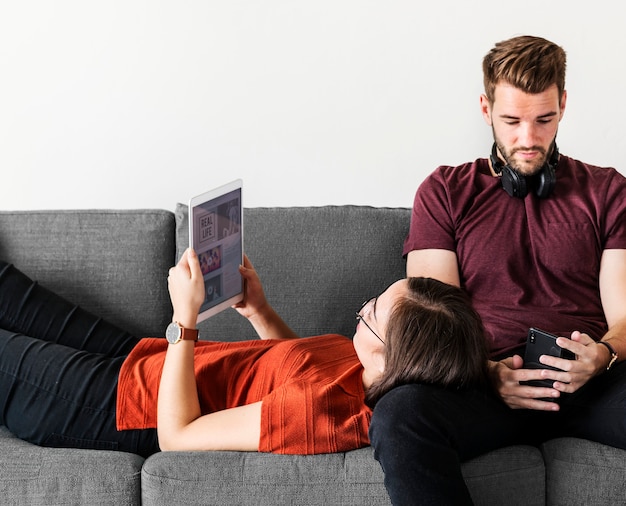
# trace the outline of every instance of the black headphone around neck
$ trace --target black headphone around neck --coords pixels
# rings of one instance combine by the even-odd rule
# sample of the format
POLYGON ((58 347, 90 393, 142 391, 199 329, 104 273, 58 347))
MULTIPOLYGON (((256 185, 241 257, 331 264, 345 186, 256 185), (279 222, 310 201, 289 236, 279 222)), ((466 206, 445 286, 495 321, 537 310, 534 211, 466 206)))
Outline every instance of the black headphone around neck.
POLYGON ((555 169, 559 160, 559 152, 555 142, 549 159, 540 170, 538 173, 532 176, 523 176, 507 164, 502 163, 497 154, 497 147, 494 142, 490 158, 493 170, 497 175, 501 174, 501 185, 510 197, 525 198, 528 193, 530 188, 534 188, 535 194, 540 198, 548 198, 554 189, 556 182, 556 176, 555 169))

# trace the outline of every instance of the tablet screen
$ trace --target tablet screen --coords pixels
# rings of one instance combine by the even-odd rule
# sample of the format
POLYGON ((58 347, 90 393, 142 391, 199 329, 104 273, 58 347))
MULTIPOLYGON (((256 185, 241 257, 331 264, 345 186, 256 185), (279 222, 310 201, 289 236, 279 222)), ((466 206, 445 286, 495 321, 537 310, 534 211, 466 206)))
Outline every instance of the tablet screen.
POLYGON ((243 262, 243 227, 242 180, 237 180, 230 183, 192 198, 189 205, 189 222, 190 244, 197 254, 204 279, 205 289, 205 299, 200 309, 197 322, 202 321, 243 300, 243 281, 238 269, 243 262))

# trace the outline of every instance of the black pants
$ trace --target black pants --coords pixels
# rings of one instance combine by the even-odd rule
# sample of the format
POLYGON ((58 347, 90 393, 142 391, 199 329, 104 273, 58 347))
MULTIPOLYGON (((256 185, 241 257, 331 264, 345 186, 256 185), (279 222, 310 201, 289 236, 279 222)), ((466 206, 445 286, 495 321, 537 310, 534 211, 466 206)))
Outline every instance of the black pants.
POLYGON ((43 446, 115 450, 132 452, 147 456, 159 450, 155 430, 116 431, 116 407, 118 376, 124 359, 136 344, 138 339, 70 303, 34 282, 12 266, 0 261, 0 422, 21 439, 43 446))
POLYGON ((426 385, 405 385, 388 392, 375 406, 370 431, 370 436, 376 457, 385 472, 385 484, 394 505, 466 505, 472 502, 461 473, 460 463, 498 448, 516 444, 538 444, 548 439, 567 436, 583 438, 626 450, 626 361, 614 366, 612 370, 595 378, 574 394, 562 394, 559 412, 509 409, 494 393, 478 391, 457 392, 426 385))

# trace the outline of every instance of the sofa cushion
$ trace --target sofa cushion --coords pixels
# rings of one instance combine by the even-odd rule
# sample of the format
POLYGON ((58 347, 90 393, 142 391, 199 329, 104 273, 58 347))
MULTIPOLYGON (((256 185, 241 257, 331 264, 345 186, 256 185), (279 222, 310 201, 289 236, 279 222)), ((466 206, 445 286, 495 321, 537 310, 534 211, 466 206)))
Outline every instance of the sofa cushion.
MULTIPOLYGON (((306 456, 280 455, 244 452, 166 452, 153 455, 146 460, 142 472, 143 506, 168 506, 172 504, 235 504, 256 506, 284 504, 331 505, 389 505, 390 501, 383 483, 383 474, 379 464, 374 459, 370 447, 343 453, 306 456)), ((544 468, 541 454, 537 448, 525 446, 515 446, 495 451, 463 464, 462 470, 475 505, 505 504, 515 506, 540 506, 545 502, 544 468)))
POLYGON ((463 475, 475 505, 539 506, 545 504, 545 468, 542 455, 537 447, 519 445, 502 448, 480 456, 462 465, 463 475))
POLYGON ((42 448, 23 441, 15 437, 4 427, 0 427, 0 504, 40 506, 79 504, 90 505, 139 505, 141 500, 141 476, 140 472, 144 459, 134 454, 108 451, 42 448))
MULTIPOLYGON (((403 208, 377 208, 365 206, 328 206, 323 207, 261 208, 245 208, 244 213, 244 249, 259 274, 268 300, 288 324, 301 336, 337 333, 352 337, 355 326, 354 314, 364 300, 380 293, 391 283, 405 276, 405 263, 402 257, 402 244, 409 228, 410 210, 403 208)), ((231 308, 199 324, 201 339, 229 341, 255 338, 252 327, 231 308)), ((176 209, 177 259, 188 245, 188 226, 187 205, 179 204, 176 209)))
POLYGON ((166 281, 168 269, 174 264, 175 250, 175 224, 173 212, 161 210, 75 210, 71 211, 46 211, 0 212, 0 258, 13 263, 30 277, 73 302, 139 336, 149 335, 161 336, 172 315, 166 281))
POLYGON ((243 452, 167 452, 153 455, 147 459, 142 471, 143 506, 182 504, 234 504, 259 506, 285 504, 330 505, 340 504, 345 505, 389 505, 389 499, 382 483, 382 472, 379 465, 373 458, 369 448, 343 454, 329 454, 302 456, 293 456, 243 452))
POLYGON ((558 438, 544 443, 542 449, 545 461, 547 478, 547 505, 566 505, 597 506, 626 504, 626 450, 620 449, 581 439, 571 438, 558 438))

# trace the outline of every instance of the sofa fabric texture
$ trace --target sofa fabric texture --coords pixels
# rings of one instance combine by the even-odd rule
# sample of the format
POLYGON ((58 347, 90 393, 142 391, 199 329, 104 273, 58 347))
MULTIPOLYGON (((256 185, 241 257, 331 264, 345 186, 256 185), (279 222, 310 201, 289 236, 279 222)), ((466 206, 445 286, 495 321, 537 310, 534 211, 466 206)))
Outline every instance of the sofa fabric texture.
MULTIPOLYGON (((17 438, 0 426, 0 504, 172 505, 216 504, 389 505, 381 469, 368 448, 336 454, 296 456, 233 452, 162 452, 145 459, 129 453, 36 447, 17 438)), ((162 336, 172 314, 167 289, 167 272, 187 246, 187 206, 178 204, 174 212, 157 210, 0 211, 0 256, 57 293, 139 336, 162 336)), ((389 284, 405 275, 401 249, 410 222, 409 208, 376 208, 364 206, 328 206, 324 207, 250 208, 244 212, 244 249, 258 271, 269 302, 302 337, 333 332, 351 336, 355 328, 354 313, 363 301, 383 291, 389 284)), ((589 505, 626 504, 626 452, 580 439, 564 438, 546 442, 542 447, 518 446, 503 448, 462 464, 462 470, 476 505, 539 505, 548 504, 589 505)), ((255 338, 252 327, 232 309, 200 323, 200 339, 229 341, 255 338)))

